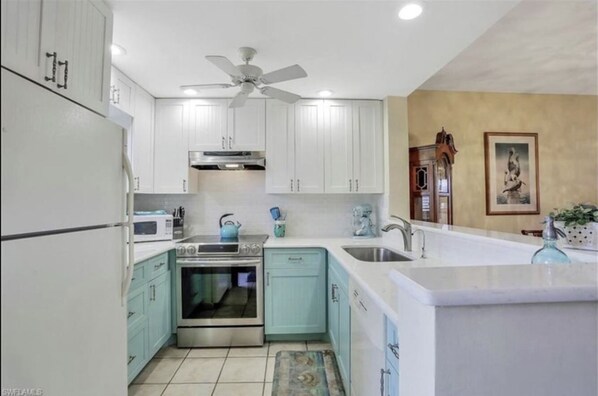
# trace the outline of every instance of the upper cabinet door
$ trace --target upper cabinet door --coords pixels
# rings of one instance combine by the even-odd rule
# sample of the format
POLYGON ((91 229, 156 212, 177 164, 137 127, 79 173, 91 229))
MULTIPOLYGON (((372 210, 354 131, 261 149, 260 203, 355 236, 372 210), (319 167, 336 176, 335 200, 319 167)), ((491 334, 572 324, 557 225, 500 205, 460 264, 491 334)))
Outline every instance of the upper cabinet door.
POLYGON ((167 99, 156 100, 155 134, 154 177, 154 193, 187 193, 189 188, 189 178, 187 136, 188 115, 189 109, 187 100, 167 99))
POLYGON ((154 189, 154 117, 155 99, 148 93, 139 87, 136 87, 135 94, 135 115, 132 127, 133 165, 135 188, 135 193, 152 193, 154 189))
POLYGON ((295 109, 294 105, 285 103, 277 100, 266 100, 266 193, 290 193, 295 192, 295 173, 294 141, 295 125, 295 109))
POLYGON ((383 143, 382 114, 382 105, 380 101, 353 101, 353 131, 354 185, 353 192, 364 193, 384 193, 384 166, 383 143))
POLYGON ((324 135, 325 159, 325 193, 348 193, 354 191, 353 172, 353 134, 352 101, 348 100, 324 100, 324 119, 325 131, 324 135))
POLYGON ((112 14, 104 2, 93 0, 77 0, 71 1, 49 0, 43 2, 43 14, 41 37, 41 51, 42 71, 38 81, 60 94, 84 106, 106 116, 108 108, 111 54, 110 45, 112 38, 112 14))
POLYGON ((302 193, 324 193, 324 140, 323 138, 324 122, 323 100, 301 100, 295 104, 295 192, 302 193))
POLYGON ((132 81, 116 68, 112 66, 111 71, 111 77, 109 91, 109 100, 111 104, 130 115, 134 117, 136 116, 135 112, 136 106, 135 107, 136 92, 136 84, 132 81))
POLYGON ((45 64, 45 53, 41 54, 41 32, 43 5, 41 0, 27 0, 23 1, 1 0, 1 64, 5 67, 36 81, 40 78, 42 60, 45 64))
POLYGON ((188 101, 190 105, 190 123, 189 146, 189 151, 228 151, 229 142, 227 138, 228 99, 197 99, 188 101))
POLYGON ((266 115, 265 106, 265 99, 248 99, 243 107, 228 109, 228 140, 226 144, 228 150, 237 151, 265 151, 265 119, 266 115))

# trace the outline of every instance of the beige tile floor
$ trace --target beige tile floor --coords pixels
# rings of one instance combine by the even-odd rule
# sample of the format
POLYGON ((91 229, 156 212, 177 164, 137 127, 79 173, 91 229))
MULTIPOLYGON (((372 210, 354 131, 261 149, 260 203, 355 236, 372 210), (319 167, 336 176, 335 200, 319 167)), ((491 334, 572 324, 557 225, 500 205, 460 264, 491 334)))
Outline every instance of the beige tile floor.
POLYGON ((276 342, 267 343, 262 347, 248 347, 181 349, 171 346, 162 348, 137 377, 129 387, 129 396, 271 396, 276 352, 283 350, 316 350, 331 349, 331 345, 327 343, 307 341, 290 343, 276 342))

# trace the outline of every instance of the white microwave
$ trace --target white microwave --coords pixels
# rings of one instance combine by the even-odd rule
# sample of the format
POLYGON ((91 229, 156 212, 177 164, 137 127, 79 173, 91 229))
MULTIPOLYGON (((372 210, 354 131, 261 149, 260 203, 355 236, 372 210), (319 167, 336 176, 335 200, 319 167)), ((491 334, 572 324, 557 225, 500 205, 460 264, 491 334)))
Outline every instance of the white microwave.
POLYGON ((173 240, 173 216, 165 214, 158 214, 154 215, 134 215, 134 241, 138 242, 152 241, 173 240))

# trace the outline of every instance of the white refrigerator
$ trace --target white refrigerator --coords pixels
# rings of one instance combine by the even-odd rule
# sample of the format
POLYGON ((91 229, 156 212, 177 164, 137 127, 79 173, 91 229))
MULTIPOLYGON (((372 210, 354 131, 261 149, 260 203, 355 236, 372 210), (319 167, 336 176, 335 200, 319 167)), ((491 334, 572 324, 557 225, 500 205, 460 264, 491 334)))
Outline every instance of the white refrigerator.
POLYGON ((131 177, 128 162, 123 155, 123 130, 106 119, 3 68, 1 73, 1 389, 30 391, 16 394, 125 396, 127 392, 127 335, 125 298, 132 268, 128 263, 133 257, 126 240, 130 234, 127 211, 126 183, 131 177))

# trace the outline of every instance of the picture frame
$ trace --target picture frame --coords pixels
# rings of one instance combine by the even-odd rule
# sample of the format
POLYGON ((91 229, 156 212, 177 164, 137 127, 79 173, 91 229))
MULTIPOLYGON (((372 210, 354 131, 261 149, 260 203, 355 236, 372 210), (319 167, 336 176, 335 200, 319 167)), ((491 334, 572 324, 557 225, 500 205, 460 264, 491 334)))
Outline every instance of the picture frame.
POLYGON ((540 213, 539 179, 538 133, 500 132, 484 132, 486 208, 486 215, 532 215, 540 213))

